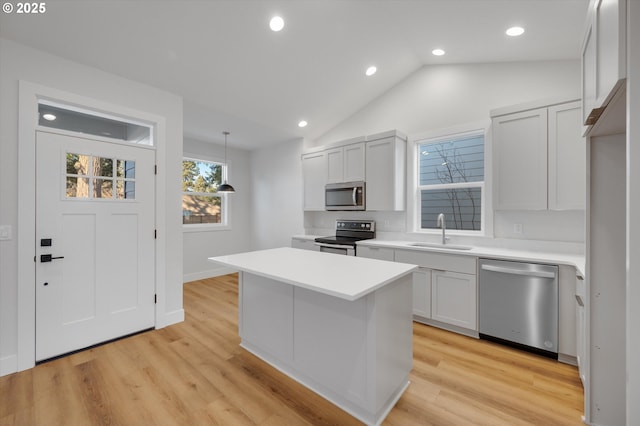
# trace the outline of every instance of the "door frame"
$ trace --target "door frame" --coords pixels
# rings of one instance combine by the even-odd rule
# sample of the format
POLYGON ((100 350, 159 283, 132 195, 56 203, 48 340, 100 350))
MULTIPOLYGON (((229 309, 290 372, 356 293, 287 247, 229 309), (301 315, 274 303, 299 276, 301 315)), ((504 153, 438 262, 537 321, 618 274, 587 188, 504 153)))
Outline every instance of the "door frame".
MULTIPOLYGON (((166 151, 166 123, 164 117, 136 110, 130 108, 20 80, 19 85, 18 128, 18 210, 19 214, 17 242, 18 252, 17 280, 18 284, 17 311, 17 368, 19 372, 35 366, 35 347, 36 341, 35 324, 36 306, 35 281, 36 277, 35 252, 35 199, 36 183, 35 174, 36 152, 36 130, 41 129, 50 132, 55 129, 38 126, 38 104, 41 99, 77 107, 151 125, 156 153, 156 164, 160 163, 166 151)), ((158 300, 165 300, 166 280, 162 265, 166 250, 166 238, 157 238, 155 246, 155 289, 158 300)), ((155 217, 156 229, 163 229, 167 221, 166 212, 160 207, 166 204, 165 185, 159 171, 156 176, 155 187, 155 217)), ((164 302, 155 304, 155 328, 162 328, 167 321, 164 302)))

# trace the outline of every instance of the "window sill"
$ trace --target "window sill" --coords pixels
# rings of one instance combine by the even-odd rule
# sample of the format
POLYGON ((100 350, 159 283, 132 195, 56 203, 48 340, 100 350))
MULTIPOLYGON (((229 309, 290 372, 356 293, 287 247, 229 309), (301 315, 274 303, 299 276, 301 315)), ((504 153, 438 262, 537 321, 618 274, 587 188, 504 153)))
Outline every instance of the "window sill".
POLYGON ((182 229, 183 233, 191 233, 208 232, 223 231, 227 231, 232 229, 230 225, 207 224, 197 225, 183 225, 182 229))

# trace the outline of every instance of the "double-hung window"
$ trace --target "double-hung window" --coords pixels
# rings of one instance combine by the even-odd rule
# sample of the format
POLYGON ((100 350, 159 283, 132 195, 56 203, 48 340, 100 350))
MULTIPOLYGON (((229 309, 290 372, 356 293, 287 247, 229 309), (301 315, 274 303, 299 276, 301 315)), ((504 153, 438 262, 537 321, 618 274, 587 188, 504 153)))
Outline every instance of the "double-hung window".
POLYGON ((442 212, 445 216, 447 229, 482 232, 484 187, 484 132, 474 132, 446 136, 448 137, 422 140, 416 143, 417 154, 416 210, 418 230, 427 230, 437 228, 437 217, 442 212))
POLYGON ((223 164, 215 162, 189 158, 184 158, 182 165, 182 211, 183 225, 226 225, 227 221, 226 214, 226 199, 225 194, 217 193, 218 187, 222 184, 223 164))

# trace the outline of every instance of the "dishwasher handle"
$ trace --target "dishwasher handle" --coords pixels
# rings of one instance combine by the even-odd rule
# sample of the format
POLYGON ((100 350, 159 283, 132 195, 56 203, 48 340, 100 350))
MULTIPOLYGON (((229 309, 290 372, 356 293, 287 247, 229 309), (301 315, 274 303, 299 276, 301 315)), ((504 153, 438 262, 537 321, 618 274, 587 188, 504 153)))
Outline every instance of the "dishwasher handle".
POLYGON ((544 278, 548 278, 552 279, 556 277, 556 274, 553 272, 537 271, 530 271, 514 269, 497 266, 485 264, 481 265, 481 269, 488 271, 502 273, 507 274, 527 276, 534 277, 544 278))

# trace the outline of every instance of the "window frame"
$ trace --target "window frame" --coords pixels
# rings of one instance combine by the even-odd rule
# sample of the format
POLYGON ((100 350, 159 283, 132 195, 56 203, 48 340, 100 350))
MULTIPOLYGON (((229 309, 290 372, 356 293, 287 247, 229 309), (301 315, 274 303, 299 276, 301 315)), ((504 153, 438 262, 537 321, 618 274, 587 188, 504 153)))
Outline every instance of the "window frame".
POLYGON ((407 186, 409 193, 407 200, 407 211, 408 215, 407 226, 407 232, 423 235, 439 235, 442 231, 438 228, 421 229, 421 191, 425 189, 435 190, 440 189, 471 188, 481 188, 480 230, 459 230, 447 228, 447 235, 464 236, 484 236, 491 235, 493 231, 492 221, 488 218, 493 214, 491 206, 491 144, 489 131, 490 121, 481 121, 461 125, 445 129, 435 130, 410 137, 410 146, 408 150, 408 161, 409 169, 407 175, 407 186), (480 136, 484 138, 484 181, 443 184, 420 185, 419 148, 421 144, 434 143, 459 137, 480 136))
MULTIPOLYGON (((230 198, 227 193, 206 193, 190 191, 190 192, 181 191, 181 203, 183 195, 191 195, 212 197, 218 197, 221 201, 221 223, 186 224, 182 223, 183 232, 202 232, 227 230, 231 229, 230 216, 230 198)), ((221 165, 222 169, 221 176, 228 175, 229 163, 225 164, 223 159, 201 155, 184 153, 180 164, 185 161, 192 161, 210 163, 215 163, 221 165)))

